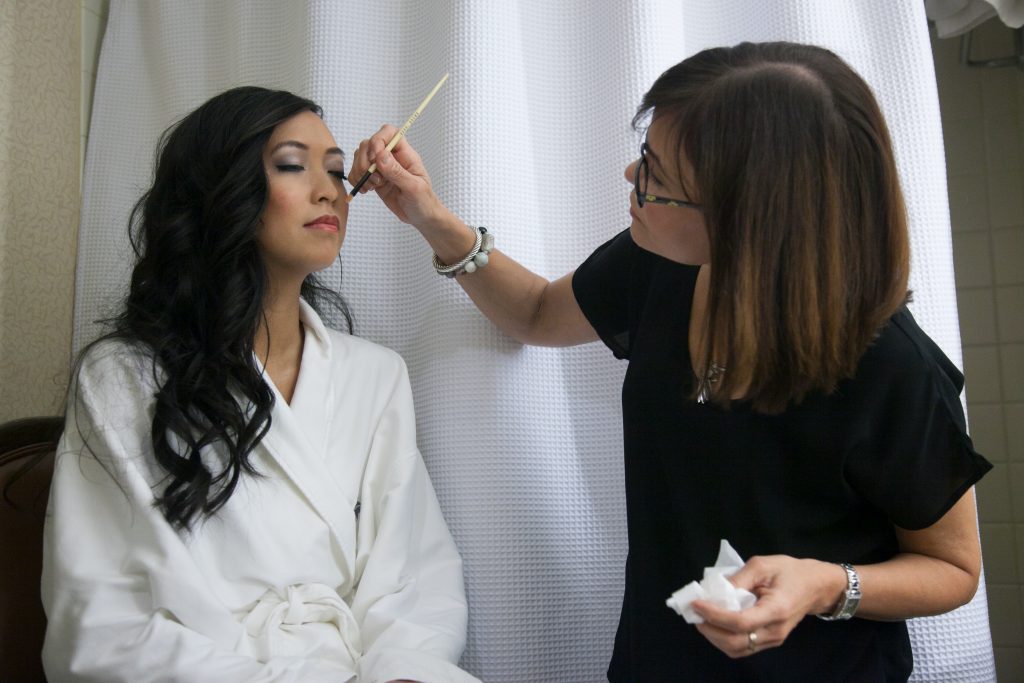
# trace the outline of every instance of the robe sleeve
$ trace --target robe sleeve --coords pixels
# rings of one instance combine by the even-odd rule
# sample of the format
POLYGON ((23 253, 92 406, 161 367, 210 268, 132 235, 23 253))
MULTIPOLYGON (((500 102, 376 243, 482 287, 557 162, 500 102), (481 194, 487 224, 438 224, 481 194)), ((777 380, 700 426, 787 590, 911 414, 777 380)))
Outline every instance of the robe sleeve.
POLYGON ((151 418, 152 390, 146 380, 146 363, 126 353, 98 353, 88 356, 71 391, 64 433, 58 449, 44 535, 43 601, 48 621, 42 657, 48 681, 131 681, 208 681, 231 682, 351 681, 355 674, 335 662, 305 658, 272 658, 264 662, 232 650, 242 637, 242 626, 207 587, 184 542, 153 505, 150 481, 154 480, 147 442, 151 418), (174 603, 174 612, 162 606, 174 603), (201 623, 201 629, 184 626, 201 623))
POLYGON ((415 424, 412 396, 404 363, 397 358, 400 367, 391 396, 376 428, 361 488, 356 566, 358 581, 351 608, 362 627, 363 656, 360 663, 360 681, 377 682, 405 679, 429 683, 471 683, 479 680, 455 666, 465 645, 467 614, 461 560, 445 522, 427 472, 416 445, 415 424))

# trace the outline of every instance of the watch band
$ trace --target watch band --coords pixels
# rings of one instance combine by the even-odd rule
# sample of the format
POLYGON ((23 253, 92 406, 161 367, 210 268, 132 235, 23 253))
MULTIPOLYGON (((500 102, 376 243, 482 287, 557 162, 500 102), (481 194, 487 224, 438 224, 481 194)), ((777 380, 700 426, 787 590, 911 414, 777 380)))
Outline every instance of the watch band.
POLYGON ((826 621, 847 620, 851 618, 857 610, 861 598, 861 594, 859 577, 853 566, 847 563, 840 563, 840 566, 846 571, 847 577, 847 587, 832 613, 827 615, 816 615, 821 619, 826 621))

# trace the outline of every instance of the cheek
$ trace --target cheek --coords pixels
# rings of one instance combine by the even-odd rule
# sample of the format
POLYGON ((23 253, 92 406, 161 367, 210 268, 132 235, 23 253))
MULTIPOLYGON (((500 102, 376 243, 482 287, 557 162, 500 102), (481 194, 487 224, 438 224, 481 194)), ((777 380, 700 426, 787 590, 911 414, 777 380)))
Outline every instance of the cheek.
POLYGON ((340 221, 339 232, 339 244, 343 241, 346 235, 347 223, 349 215, 349 204, 345 201, 346 193, 342 192, 341 198, 335 202, 334 201, 333 207, 340 221))
POLYGON ((634 221, 631 227, 631 233, 635 242, 645 249, 677 262, 696 265, 708 262, 710 255, 708 235, 702 219, 698 216, 690 216, 666 215, 666 211, 661 211, 662 207, 650 206, 652 210, 645 213, 643 222, 634 221))
POLYGON ((272 175, 267 186, 267 203, 265 209, 265 213, 281 216, 286 216, 294 214, 304 215, 310 205, 310 188, 306 179, 300 174, 279 173, 276 176, 272 175))
POLYGON ((334 209, 344 225, 347 220, 349 213, 349 204, 346 198, 348 195, 342 187, 340 196, 333 204, 334 209))
POLYGON ((292 189, 278 185, 273 185, 268 189, 267 202, 264 212, 266 216, 277 216, 288 213, 296 204, 296 194, 292 189))

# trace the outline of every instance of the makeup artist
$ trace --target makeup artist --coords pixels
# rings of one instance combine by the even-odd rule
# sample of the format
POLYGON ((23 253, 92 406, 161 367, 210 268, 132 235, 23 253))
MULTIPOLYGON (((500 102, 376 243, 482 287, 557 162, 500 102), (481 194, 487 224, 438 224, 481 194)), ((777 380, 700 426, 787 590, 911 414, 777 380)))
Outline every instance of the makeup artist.
POLYGON ((153 184, 131 213, 132 241, 137 257, 123 309, 107 335, 86 348, 74 372, 63 436, 58 448, 44 539, 43 601, 48 619, 43 659, 49 681, 320 682, 480 683, 456 666, 465 642, 467 615, 461 562, 417 448, 412 397, 405 363, 394 351, 326 327, 320 311, 350 319, 341 297, 320 285, 315 274, 335 262, 345 236, 348 216, 344 157, 313 102, 287 92, 244 86, 215 96, 172 127, 161 140, 153 184))
POLYGON ((600 246, 573 272, 550 283, 493 248, 494 232, 468 226, 441 203, 415 150, 404 140, 389 154, 382 148, 396 129, 388 125, 358 147, 353 174, 375 161, 379 169, 368 185, 400 219, 415 226, 435 251, 434 268, 457 281, 494 325, 523 343, 560 347, 600 340, 629 365, 622 393, 629 544, 623 606, 608 674, 609 681, 746 680, 903 681, 914 667, 905 618, 946 612, 972 599, 981 569, 973 486, 990 467, 967 437, 959 395, 964 377, 919 327, 907 308, 909 257, 907 217, 887 127, 870 88, 844 61, 823 48, 775 42, 706 50, 665 71, 645 95, 633 126, 649 121, 639 156, 626 167, 632 224, 600 246), (692 627, 665 605, 666 598, 712 563, 722 538, 749 560, 730 580, 758 596, 755 606, 734 613, 700 601, 693 604, 704 623, 692 627))

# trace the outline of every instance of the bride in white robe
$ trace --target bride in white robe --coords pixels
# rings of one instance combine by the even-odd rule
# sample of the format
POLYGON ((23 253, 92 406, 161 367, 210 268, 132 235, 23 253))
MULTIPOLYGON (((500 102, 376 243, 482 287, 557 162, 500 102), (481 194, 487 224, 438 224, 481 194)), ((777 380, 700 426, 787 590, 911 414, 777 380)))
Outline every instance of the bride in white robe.
MULTIPOLYGON (((326 328, 313 308, 299 298, 295 277, 332 261, 343 239, 347 212, 342 183, 329 177, 340 153, 317 115, 307 110, 276 126, 266 152, 269 185, 259 241, 269 281, 253 364, 273 391, 270 428, 247 456, 257 475, 243 474, 225 504, 185 528, 169 522, 156 499, 172 476, 155 460, 153 441, 154 396, 165 379, 148 346, 123 339, 103 340, 89 349, 80 363, 69 400, 65 432, 58 450, 44 541, 43 601, 49 621, 43 656, 50 681, 420 681, 425 683, 477 681, 455 665, 464 645, 467 616, 461 561, 443 518, 416 443, 412 395, 404 362, 397 354, 373 343, 326 328), (300 157, 286 164, 272 158, 279 153, 300 157)), ((224 468, 223 443, 202 446, 201 460, 213 474, 224 468)), ((187 451, 179 434, 168 439, 187 451)))

